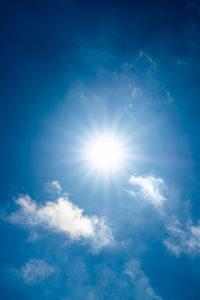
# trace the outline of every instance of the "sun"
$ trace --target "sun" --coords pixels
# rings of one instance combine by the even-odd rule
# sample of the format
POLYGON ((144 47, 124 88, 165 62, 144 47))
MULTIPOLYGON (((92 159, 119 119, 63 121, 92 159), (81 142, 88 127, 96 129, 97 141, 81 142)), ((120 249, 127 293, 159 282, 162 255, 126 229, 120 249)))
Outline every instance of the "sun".
POLYGON ((72 149, 71 163, 75 163, 76 167, 73 171, 79 173, 81 180, 81 184, 92 179, 96 186, 99 182, 105 182, 106 186, 110 182, 117 182, 120 178, 124 178, 129 171, 135 158, 138 157, 136 151, 136 147, 133 147, 133 134, 127 129, 119 128, 118 123, 114 123, 108 127, 104 125, 100 126, 93 124, 89 127, 81 128, 80 133, 74 135, 76 142, 72 149))
POLYGON ((120 140, 113 136, 107 135, 101 135, 93 138, 88 144, 86 148, 86 159, 92 168, 94 168, 100 171, 106 172, 113 171, 120 168, 122 164, 124 157, 124 153, 123 146, 120 140))

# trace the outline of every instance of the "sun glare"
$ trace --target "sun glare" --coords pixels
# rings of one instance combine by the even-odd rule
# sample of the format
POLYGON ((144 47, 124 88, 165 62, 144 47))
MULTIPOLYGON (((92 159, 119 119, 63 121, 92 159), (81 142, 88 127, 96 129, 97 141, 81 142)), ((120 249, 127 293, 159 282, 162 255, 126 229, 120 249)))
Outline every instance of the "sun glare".
POLYGON ((119 140, 111 136, 100 136, 93 139, 89 144, 86 151, 87 153, 87 159, 93 168, 103 171, 109 171, 118 169, 121 165, 124 156, 123 149, 122 145, 119 140))

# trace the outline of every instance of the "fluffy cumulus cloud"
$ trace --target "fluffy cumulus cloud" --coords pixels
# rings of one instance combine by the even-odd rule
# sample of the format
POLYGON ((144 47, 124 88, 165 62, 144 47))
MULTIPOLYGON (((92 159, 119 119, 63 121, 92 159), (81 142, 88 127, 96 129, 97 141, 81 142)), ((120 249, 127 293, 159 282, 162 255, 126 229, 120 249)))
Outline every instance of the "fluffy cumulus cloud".
POLYGON ((162 178, 156 178, 152 176, 143 177, 141 176, 132 176, 129 178, 129 182, 133 187, 134 188, 130 191, 132 196, 136 196, 148 201, 154 205, 155 207, 159 208, 166 199, 162 194, 162 190, 164 186, 164 182, 162 178))
POLYGON ((130 279, 135 288, 135 295, 134 299, 137 300, 141 300, 139 299, 146 300, 162 300, 162 298, 156 295, 153 289, 150 284, 148 277, 146 276, 141 268, 141 265, 139 261, 134 259, 131 259, 130 261, 126 263, 124 271, 124 275, 125 273, 130 279))
POLYGON ((42 281, 49 277, 51 274, 55 272, 55 268, 52 266, 48 264, 43 260, 39 259, 33 259, 35 258, 31 259, 23 266, 20 269, 14 270, 15 274, 24 280, 25 282, 30 284, 33 283, 37 283, 42 281))
POLYGON ((27 226, 31 228, 41 226, 46 229, 47 229, 66 234, 71 240, 81 240, 90 244, 94 252, 99 250, 113 241, 113 237, 110 228, 106 224, 104 218, 99 218, 96 216, 88 216, 83 214, 83 210, 78 207, 71 202, 66 195, 58 198, 55 202, 51 201, 47 202, 43 205, 38 204, 27 195, 22 196, 15 200, 19 208, 16 212, 12 213, 7 219, 12 223, 17 224, 21 224, 27 226))
POLYGON ((168 237, 164 240, 164 244, 169 251, 173 254, 178 257, 179 256, 183 253, 191 256, 198 255, 200 254, 200 223, 195 226, 190 220, 185 226, 179 222, 176 218, 173 218, 168 222, 167 227, 168 237))

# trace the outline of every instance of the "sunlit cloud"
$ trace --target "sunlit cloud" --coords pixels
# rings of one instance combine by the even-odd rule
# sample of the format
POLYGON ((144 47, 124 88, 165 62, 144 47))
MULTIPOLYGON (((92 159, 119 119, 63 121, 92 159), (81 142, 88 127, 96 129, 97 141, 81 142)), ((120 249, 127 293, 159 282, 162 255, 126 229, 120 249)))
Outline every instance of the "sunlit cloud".
POLYGON ((110 244, 114 239, 111 232, 110 228, 106 225, 105 218, 99 218, 96 216, 88 216, 83 214, 83 210, 78 207, 71 202, 69 200, 67 196, 60 197, 54 202, 51 201, 47 202, 43 205, 37 203, 28 195, 24 195, 15 200, 15 201, 19 208, 16 212, 12 213, 8 218, 9 221, 14 224, 20 224, 31 229, 34 228, 41 227, 47 230, 51 230, 59 233, 63 233, 73 241, 77 240, 81 240, 83 243, 87 243, 91 245, 93 252, 98 252, 101 248, 110 244))
POLYGON ((193 224, 191 220, 189 221, 184 225, 179 222, 179 220, 174 217, 169 220, 169 221, 166 228, 168 233, 168 237, 163 242, 166 247, 170 253, 171 253, 178 257, 182 254, 192 255, 190 256, 200 255, 200 222, 196 225, 193 224))
POLYGON ((130 192, 132 196, 137 197, 139 197, 149 202, 155 206, 156 208, 160 208, 163 203, 166 199, 162 194, 162 190, 164 186, 164 180, 161 178, 156 178, 152 176, 143 177, 141 176, 133 176, 133 175, 129 178, 129 182, 132 186, 133 187, 130 192))
POLYGON ((13 271, 16 275, 24 280, 24 282, 28 283, 29 284, 33 284, 38 283, 43 281, 55 272, 56 270, 54 267, 48 264, 43 260, 42 259, 38 259, 32 258, 34 259, 29 259, 29 261, 25 263, 26 264, 19 269, 14 269, 13 271))

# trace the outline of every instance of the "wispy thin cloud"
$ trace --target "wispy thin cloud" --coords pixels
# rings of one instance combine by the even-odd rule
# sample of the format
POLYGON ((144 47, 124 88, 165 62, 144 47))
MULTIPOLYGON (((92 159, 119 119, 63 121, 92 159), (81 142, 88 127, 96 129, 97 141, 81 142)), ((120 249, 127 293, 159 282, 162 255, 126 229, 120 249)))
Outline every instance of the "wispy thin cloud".
MULTIPOLYGON (((141 268, 140 261, 133 259, 127 261, 122 266, 118 265, 117 269, 113 267, 111 259, 110 263, 105 261, 101 264, 96 265, 93 270, 92 275, 88 271, 87 265, 83 262, 79 261, 75 264, 71 274, 72 279, 75 272, 76 275, 76 280, 78 281, 79 287, 77 292, 77 285, 73 285, 74 281, 70 286, 72 295, 70 299, 74 298, 78 299, 82 299, 84 294, 84 299, 96 300, 109 299, 123 299, 146 300, 163 300, 157 294, 153 288, 149 279, 145 274, 141 268), (79 275, 77 279, 77 271, 79 275)), ((67 297, 63 297, 62 300, 66 300, 70 298, 67 297)))
POLYGON ((85 243, 89 243, 91 246, 94 252, 98 252, 102 247, 106 246, 113 241, 113 237, 110 228, 106 225, 105 218, 99 218, 96 216, 88 216, 83 214, 83 210, 78 207, 71 202, 69 200, 67 196, 62 196, 58 198, 55 202, 51 201, 47 202, 43 205, 37 203, 28 195, 23 195, 15 200, 16 204, 19 208, 17 211, 12 213, 8 218, 9 221, 14 224, 20 224, 31 229, 33 228, 42 227, 45 229, 55 231, 53 232, 63 233, 72 240, 81 240, 85 243))
POLYGON ((156 72, 157 66, 157 64, 150 55, 146 54, 145 52, 141 50, 139 53, 139 58, 142 58, 147 61, 150 67, 153 72, 156 72))
POLYGON ((152 176, 142 177, 144 176, 133 176, 133 175, 129 178, 129 182, 132 186, 133 187, 130 192, 132 196, 139 197, 149 202, 155 206, 157 208, 161 207, 162 203, 167 199, 162 195, 162 190, 164 186, 164 180, 161 178, 156 178, 152 176))
POLYGON ((149 54, 142 50, 140 50, 136 55, 132 62, 124 62, 121 67, 124 72, 128 72, 128 73, 132 71, 133 72, 136 74, 143 72, 148 73, 155 73, 157 70, 157 64, 155 61, 149 54), (142 67, 141 65, 142 62, 142 67))
POLYGON ((134 86, 132 87, 131 88, 131 96, 134 98, 140 98, 143 94, 142 89, 138 87, 134 86))
POLYGON ((124 274, 126 274, 130 279, 135 288, 136 292, 134 299, 138 300, 142 299, 145 300, 162 300, 162 298, 156 295, 155 291, 153 289, 150 284, 149 279, 144 273, 142 269, 141 268, 141 264, 138 260, 132 259, 126 263, 124 269, 124 274))
POLYGON ((178 257, 182 254, 186 254, 191 256, 200 255, 200 222, 196 225, 193 224, 191 220, 189 221, 184 225, 179 222, 179 220, 174 217, 170 219, 166 227, 168 233, 168 237, 163 242, 166 247, 170 253, 174 254, 177 258, 178 257))
POLYGON ((170 92, 166 90, 165 90, 167 101, 168 104, 172 104, 170 103, 174 102, 174 98, 172 97, 170 92))
POLYGON ((27 283, 30 284, 37 283, 43 281, 56 271, 54 267, 46 263, 44 260, 40 259, 36 259, 32 258, 23 266, 19 269, 15 269, 13 270, 16 275, 21 278, 27 283))
POLYGON ((135 65, 131 64, 126 62, 126 64, 125 62, 122 66, 122 70, 123 69, 126 71, 128 71, 132 69, 136 70, 136 69, 135 65))
POLYGON ((61 194, 63 191, 62 187, 58 181, 54 180, 55 181, 47 182, 45 185, 45 191, 49 193, 56 194, 61 194))

